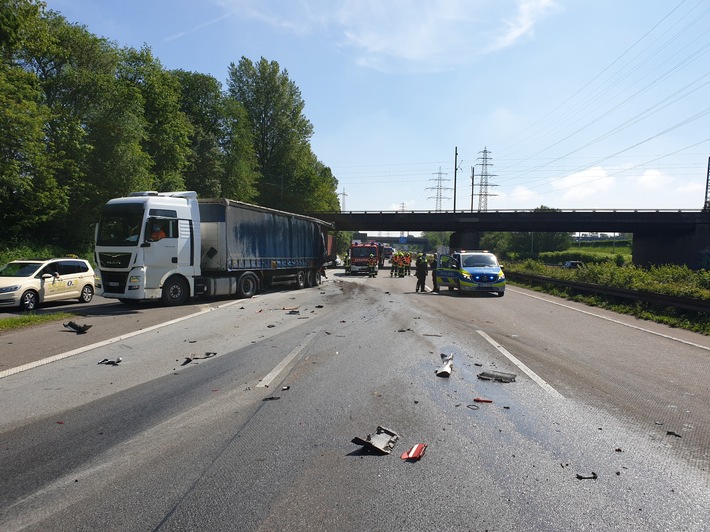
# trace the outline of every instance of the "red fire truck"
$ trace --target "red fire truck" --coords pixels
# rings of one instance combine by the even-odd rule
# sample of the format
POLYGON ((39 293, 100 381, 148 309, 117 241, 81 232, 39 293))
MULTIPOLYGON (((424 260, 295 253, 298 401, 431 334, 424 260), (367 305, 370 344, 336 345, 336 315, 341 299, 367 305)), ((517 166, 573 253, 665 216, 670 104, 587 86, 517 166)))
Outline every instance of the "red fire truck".
POLYGON ((350 250, 350 274, 368 273, 368 262, 370 255, 374 256, 377 262, 377 266, 375 268, 375 276, 377 273, 380 262, 380 248, 378 244, 373 242, 352 244, 350 250))

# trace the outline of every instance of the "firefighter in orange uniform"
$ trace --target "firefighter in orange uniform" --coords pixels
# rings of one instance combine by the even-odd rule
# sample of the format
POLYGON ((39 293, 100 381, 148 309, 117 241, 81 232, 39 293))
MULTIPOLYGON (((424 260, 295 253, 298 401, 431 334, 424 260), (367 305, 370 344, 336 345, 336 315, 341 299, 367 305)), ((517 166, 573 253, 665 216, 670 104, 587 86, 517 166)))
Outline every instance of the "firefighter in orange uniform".
POLYGON ((377 260, 374 255, 375 254, 370 254, 367 264, 368 264, 368 276, 370 277, 374 277, 376 276, 376 272, 377 260))

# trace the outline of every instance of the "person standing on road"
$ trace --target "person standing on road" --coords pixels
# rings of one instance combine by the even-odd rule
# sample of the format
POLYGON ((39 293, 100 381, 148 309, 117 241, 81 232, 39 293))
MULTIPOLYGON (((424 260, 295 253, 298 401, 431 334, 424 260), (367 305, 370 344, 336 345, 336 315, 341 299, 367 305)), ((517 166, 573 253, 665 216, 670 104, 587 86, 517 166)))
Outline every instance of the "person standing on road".
POLYGON ((432 272, 433 291, 438 293, 438 287, 436 275, 436 270, 438 263, 438 257, 437 253, 434 253, 430 264, 430 268, 432 272))
POLYGON ((369 258, 368 259, 368 276, 370 277, 374 277, 376 276, 376 272, 377 260, 374 255, 375 254, 370 254, 369 258))
POLYGON ((418 258, 416 264, 416 275, 417 279, 416 292, 425 292, 425 284, 428 272, 428 267, 425 253, 421 253, 418 258))

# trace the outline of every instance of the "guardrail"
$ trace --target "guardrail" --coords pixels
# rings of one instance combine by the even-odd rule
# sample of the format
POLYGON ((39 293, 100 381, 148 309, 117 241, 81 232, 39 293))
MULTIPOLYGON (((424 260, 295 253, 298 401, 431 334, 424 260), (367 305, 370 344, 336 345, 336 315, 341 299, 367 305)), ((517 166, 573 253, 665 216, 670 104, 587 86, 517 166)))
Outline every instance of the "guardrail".
POLYGON ((586 292, 638 301, 661 306, 671 306, 690 311, 710 313, 710 300, 705 300, 667 295, 643 291, 618 288, 595 284, 575 282, 546 276, 505 271, 506 279, 549 284, 586 292))

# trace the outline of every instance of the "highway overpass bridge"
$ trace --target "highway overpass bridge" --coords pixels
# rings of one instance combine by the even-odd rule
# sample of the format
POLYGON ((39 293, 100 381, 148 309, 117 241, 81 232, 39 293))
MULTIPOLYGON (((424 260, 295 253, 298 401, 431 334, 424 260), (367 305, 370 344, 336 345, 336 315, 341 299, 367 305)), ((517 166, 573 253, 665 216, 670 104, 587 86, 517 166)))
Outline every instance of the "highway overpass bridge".
POLYGON ((336 230, 369 232, 380 231, 453 231, 450 241, 451 248, 474 249, 479 248, 480 233, 485 232, 609 232, 633 233, 633 263, 644 266, 666 264, 686 264, 692 269, 710 268, 710 211, 704 210, 567 210, 547 211, 497 210, 484 212, 458 211, 352 211, 337 213, 314 212, 309 215, 333 223, 336 230))

